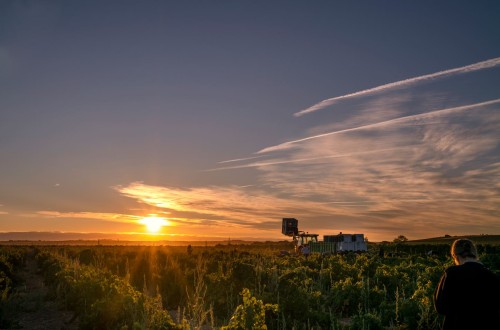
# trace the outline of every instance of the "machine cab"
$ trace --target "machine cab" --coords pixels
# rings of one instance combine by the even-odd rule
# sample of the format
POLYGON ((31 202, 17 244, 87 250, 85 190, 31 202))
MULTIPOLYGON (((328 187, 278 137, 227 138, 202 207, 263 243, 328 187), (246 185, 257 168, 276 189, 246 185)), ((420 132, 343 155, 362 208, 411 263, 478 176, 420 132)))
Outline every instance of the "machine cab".
POLYGON ((309 245, 312 242, 318 242, 318 234, 312 234, 303 232, 298 230, 298 220, 294 218, 282 218, 282 234, 293 237, 293 240, 295 244, 295 248, 296 252, 300 252, 304 247, 309 245))
POLYGON ((297 244, 297 246, 307 245, 311 242, 318 242, 318 234, 300 233, 296 236, 297 244))

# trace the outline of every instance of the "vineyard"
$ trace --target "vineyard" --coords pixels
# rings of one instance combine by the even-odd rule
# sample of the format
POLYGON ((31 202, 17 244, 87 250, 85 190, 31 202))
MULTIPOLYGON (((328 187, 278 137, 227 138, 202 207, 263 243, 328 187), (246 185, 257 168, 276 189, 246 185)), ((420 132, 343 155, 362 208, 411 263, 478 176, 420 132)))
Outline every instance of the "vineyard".
MULTIPOLYGON (((313 254, 308 257, 280 254, 280 250, 292 250, 288 242, 275 243, 257 243, 245 245, 221 245, 209 247, 127 246, 0 246, 0 328, 20 328, 21 313, 31 312, 19 308, 22 290, 26 287, 21 273, 31 261, 36 267, 36 275, 42 279, 46 293, 30 306, 32 312, 47 302, 55 303, 59 309, 73 315, 67 321, 66 328, 85 329, 439 329, 442 321, 434 310, 432 295, 442 273, 452 262, 449 256, 449 245, 413 245, 397 244, 371 245, 368 254, 325 255, 313 254)), ((480 259, 489 268, 500 274, 500 246, 479 245, 480 259)))

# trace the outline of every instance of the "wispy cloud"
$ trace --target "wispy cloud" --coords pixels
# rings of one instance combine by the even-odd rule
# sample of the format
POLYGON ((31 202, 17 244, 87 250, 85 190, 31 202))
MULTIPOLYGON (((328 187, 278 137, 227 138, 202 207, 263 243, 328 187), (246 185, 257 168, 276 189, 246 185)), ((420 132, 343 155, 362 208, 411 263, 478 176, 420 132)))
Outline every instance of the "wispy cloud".
POLYGON ((331 205, 314 201, 303 200, 294 196, 261 189, 254 187, 241 188, 236 186, 224 187, 217 186, 182 189, 170 187, 148 185, 141 182, 135 182, 125 186, 121 186, 114 188, 125 196, 129 197, 153 207, 162 208, 169 211, 179 225, 186 225, 185 230, 190 231, 203 228, 207 231, 227 232, 230 228, 234 233, 234 228, 239 228, 238 232, 248 230, 249 233, 265 229, 268 235, 275 236, 279 235, 280 219, 288 215, 299 216, 316 215, 334 212, 341 214, 343 210, 335 205, 331 205), (273 231, 269 232, 269 227, 273 227, 273 231))
MULTIPOLYGON (((353 152, 341 154, 324 155, 322 156, 312 157, 293 159, 281 160, 277 160, 265 162, 255 162, 253 163, 234 166, 222 167, 206 170, 207 171, 217 171, 233 169, 238 169, 256 167, 260 167, 278 165, 294 163, 307 162, 336 158, 348 157, 357 156, 362 154, 381 153, 388 151, 393 151, 400 148, 390 148, 386 149, 372 150, 365 151, 353 152)), ((279 148, 275 150, 280 150, 279 148)))
POLYGON ((259 158, 261 158, 264 156, 255 156, 251 157, 243 158, 228 160, 219 162, 219 164, 223 164, 227 163, 238 162, 251 160, 259 158))
POLYGON ((260 153, 264 153, 287 149, 298 143, 314 139, 321 138, 333 135, 375 128, 381 128, 393 125, 406 123, 417 120, 447 115, 454 112, 470 110, 485 106, 492 105, 499 103, 500 99, 493 100, 462 106, 437 110, 420 114, 402 117, 366 125, 350 128, 335 131, 316 135, 283 143, 275 146, 267 147, 257 152, 260 153))
POLYGON ((407 79, 399 81, 352 93, 327 99, 320 102, 308 108, 294 114, 294 116, 301 116, 333 105, 339 101, 369 95, 386 91, 397 88, 409 86, 417 83, 439 78, 449 77, 449 76, 471 72, 495 67, 500 64, 500 57, 499 57, 465 66, 442 71, 417 77, 407 79))
MULTIPOLYGON (((342 122, 335 122, 336 130, 312 135, 306 138, 294 140, 261 150, 266 156, 266 161, 250 159, 245 163, 213 170, 255 168, 258 172, 258 183, 262 190, 276 195, 285 194, 294 203, 301 203, 310 213, 293 211, 298 218, 304 219, 308 228, 323 233, 331 233, 338 229, 346 231, 350 228, 369 233, 372 238, 403 233, 413 237, 422 237, 439 234, 488 233, 500 232, 500 226, 498 222, 500 199, 498 195, 500 164, 498 153, 500 137, 500 99, 478 102, 435 110, 439 102, 418 103, 409 111, 407 102, 416 102, 413 98, 404 98, 392 103, 393 95, 380 99, 371 99, 362 106, 370 111, 360 110, 344 120, 346 128, 342 128, 342 122), (362 123, 353 127, 352 123, 362 123), (384 104, 390 104, 390 109, 384 104)), ((324 122, 320 128, 312 127, 310 131, 322 132, 326 126, 324 122)), ((286 207, 279 199, 274 201, 286 207)), ((429 99, 428 95, 419 98, 429 99)))
MULTIPOLYGON (((222 237, 237 235, 280 238, 280 218, 291 216, 301 220, 301 229, 322 234, 332 234, 338 232, 363 232, 373 240, 386 239, 402 234, 415 238, 433 235, 500 232, 500 197, 497 192, 500 187, 500 100, 498 93, 491 93, 480 102, 472 89, 453 90, 457 86, 450 80, 443 80, 416 91, 408 88, 398 93, 381 93, 396 86, 410 87, 415 82, 497 66, 499 58, 470 66, 421 77, 416 80, 378 90, 378 94, 364 100, 340 116, 332 112, 330 120, 304 130, 304 137, 266 148, 248 157, 219 162, 220 167, 206 171, 236 170, 256 172, 256 181, 247 186, 204 186, 180 188, 135 182, 114 188, 121 194, 154 209, 159 209, 169 213, 169 220, 175 224, 173 233, 208 235, 222 237)), ((491 76, 485 75, 484 84, 496 85, 491 76)), ((468 84, 467 75, 461 75, 461 82, 468 84)), ((484 76, 474 75, 474 83, 484 76)))
POLYGON ((143 216, 139 216, 124 214, 112 213, 90 212, 70 212, 48 211, 39 211, 35 213, 39 216, 57 218, 67 218, 90 219, 115 222, 128 223, 137 223, 143 216))
POLYGON ((291 205, 289 201, 271 196, 267 193, 256 190, 248 190, 237 186, 221 187, 217 186, 182 189, 173 187, 155 186, 145 184, 141 182, 135 182, 125 186, 114 187, 117 191, 126 196, 137 200, 148 205, 168 210, 174 214, 173 211, 194 213, 198 214, 198 218, 213 219, 219 220, 223 222, 227 219, 239 219, 241 223, 253 223, 261 221, 254 216, 261 210, 261 215, 280 214, 286 206, 282 204, 291 205))

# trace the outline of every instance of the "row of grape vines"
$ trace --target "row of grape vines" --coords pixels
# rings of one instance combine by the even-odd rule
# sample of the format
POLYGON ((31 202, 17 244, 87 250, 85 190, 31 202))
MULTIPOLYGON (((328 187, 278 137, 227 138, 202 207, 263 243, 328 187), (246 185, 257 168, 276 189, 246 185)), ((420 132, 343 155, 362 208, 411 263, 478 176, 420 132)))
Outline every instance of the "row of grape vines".
POLYGON ((0 248, 0 290, 1 294, 0 307, 0 328, 8 328, 12 325, 8 316, 12 311, 12 307, 9 302, 14 289, 19 283, 18 277, 16 276, 17 270, 23 266, 25 254, 23 250, 17 248, 5 247, 0 248))
MULTIPOLYGON (((379 249, 368 254, 292 256, 281 256, 276 252, 283 246, 269 245, 201 247, 190 248, 180 247, 99 246, 91 247, 66 246, 37 248, 36 256, 47 285, 50 289, 48 299, 56 299, 64 308, 74 311, 81 329, 334 329, 439 329, 443 319, 435 312, 432 299, 433 291, 444 269, 451 264, 448 246, 434 246, 431 254, 428 247, 415 247, 387 245, 382 254, 379 249)), ((8 293, 13 284, 14 265, 23 261, 22 249, 2 249, 0 256, 0 287, 3 291, 2 302, 8 300, 8 293)), ((500 271, 500 247, 480 247, 482 261, 492 270, 500 271)))

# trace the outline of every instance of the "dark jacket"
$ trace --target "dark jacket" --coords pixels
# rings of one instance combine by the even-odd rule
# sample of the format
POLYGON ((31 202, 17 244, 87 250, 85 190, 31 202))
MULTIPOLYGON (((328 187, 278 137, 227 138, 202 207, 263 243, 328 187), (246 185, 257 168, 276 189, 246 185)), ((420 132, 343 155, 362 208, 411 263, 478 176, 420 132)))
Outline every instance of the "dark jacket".
POLYGON ((480 263, 476 262, 467 262, 459 266, 452 266, 447 269, 441 278, 440 282, 434 293, 434 299, 436 311, 446 317, 443 325, 443 329, 491 329, 500 330, 500 279, 480 263))

